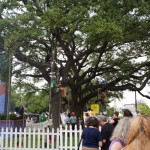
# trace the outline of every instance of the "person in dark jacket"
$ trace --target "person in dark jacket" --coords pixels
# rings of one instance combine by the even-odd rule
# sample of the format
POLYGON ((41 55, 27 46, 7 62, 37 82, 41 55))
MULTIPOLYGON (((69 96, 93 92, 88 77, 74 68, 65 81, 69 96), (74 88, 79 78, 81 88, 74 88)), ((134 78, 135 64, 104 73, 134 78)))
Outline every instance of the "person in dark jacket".
POLYGON ((113 123, 114 127, 118 124, 119 118, 118 119, 119 112, 115 111, 117 112, 114 112, 112 116, 113 121, 112 125, 113 123))
POLYGON ((108 123, 107 118, 107 117, 103 115, 99 115, 96 117, 99 121, 99 124, 101 127, 102 140, 103 144, 101 148, 101 150, 108 150, 109 148, 110 142, 111 144, 110 138, 112 135, 113 129, 114 131, 114 126, 112 124, 108 123))

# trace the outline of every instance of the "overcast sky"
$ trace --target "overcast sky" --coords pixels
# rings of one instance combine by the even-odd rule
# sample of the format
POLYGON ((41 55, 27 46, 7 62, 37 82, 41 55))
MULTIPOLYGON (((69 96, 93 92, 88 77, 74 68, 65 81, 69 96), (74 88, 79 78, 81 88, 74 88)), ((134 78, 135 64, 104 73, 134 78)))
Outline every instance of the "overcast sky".
MULTIPOLYGON (((123 99, 121 100, 116 100, 116 104, 115 102, 110 103, 111 108, 112 106, 116 106, 118 108, 116 109, 124 108, 124 105, 127 104, 135 104, 135 92, 131 91, 133 92, 129 91, 125 91, 123 97, 123 99)), ((138 93, 137 91, 136 93, 137 101, 144 101, 150 108, 150 99, 145 99, 147 98, 143 97, 139 94, 138 93)), ((148 91, 150 91, 150 87, 148 85, 142 92, 143 94, 147 94, 148 96, 148 91)))

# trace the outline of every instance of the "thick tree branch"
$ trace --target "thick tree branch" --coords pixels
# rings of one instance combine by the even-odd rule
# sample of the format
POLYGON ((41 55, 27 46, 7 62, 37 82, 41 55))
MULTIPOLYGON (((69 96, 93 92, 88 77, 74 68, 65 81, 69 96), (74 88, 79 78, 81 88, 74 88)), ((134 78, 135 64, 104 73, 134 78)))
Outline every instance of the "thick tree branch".
POLYGON ((144 94, 140 91, 138 91, 139 94, 144 97, 148 99, 150 99, 150 96, 144 94))
POLYGON ((35 61, 29 57, 28 57, 22 53, 18 50, 16 50, 15 56, 18 60, 28 63, 33 66, 39 69, 43 76, 46 81, 49 82, 50 80, 49 74, 48 73, 45 68, 46 68, 44 64, 43 66, 40 62, 35 61))

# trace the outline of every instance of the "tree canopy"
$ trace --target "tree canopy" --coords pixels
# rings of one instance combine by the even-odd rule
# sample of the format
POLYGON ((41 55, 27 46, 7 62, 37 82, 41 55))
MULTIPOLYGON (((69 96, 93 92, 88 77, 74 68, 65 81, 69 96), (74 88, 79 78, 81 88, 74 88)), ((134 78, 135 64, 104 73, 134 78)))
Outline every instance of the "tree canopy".
MULTIPOLYGON (((1 36, 4 40, 4 46, 7 51, 10 51, 13 58, 13 74, 16 86, 26 79, 30 83, 31 79, 35 82, 45 81, 50 84, 52 72, 60 80, 63 86, 69 87, 72 96, 71 101, 71 110, 77 111, 79 107, 83 107, 90 100, 97 96, 97 91, 100 87, 100 83, 95 84, 96 79, 100 80, 104 79, 107 81, 106 86, 112 95, 125 90, 137 91, 146 98, 150 98, 150 96, 142 94, 141 91, 146 85, 150 83, 150 23, 150 1, 146 0, 141 1, 137 0, 82 0, 69 1, 65 0, 6 0, 8 1, 2 0, 0 7, 0 26, 1 36)), ((39 89, 46 88, 40 86, 39 89)))
POLYGON ((150 107, 148 105, 144 104, 138 104, 138 108, 141 112, 139 113, 146 115, 150 115, 150 107))

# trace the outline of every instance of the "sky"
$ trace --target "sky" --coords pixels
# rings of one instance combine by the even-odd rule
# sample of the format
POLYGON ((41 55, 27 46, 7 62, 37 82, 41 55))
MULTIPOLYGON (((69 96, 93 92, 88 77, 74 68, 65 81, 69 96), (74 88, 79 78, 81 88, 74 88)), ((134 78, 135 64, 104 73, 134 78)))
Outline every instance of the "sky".
MULTIPOLYGON (((111 107, 113 106, 117 108, 117 109, 124 108, 125 105, 128 104, 135 104, 135 92, 126 90, 123 95, 123 99, 121 100, 122 99, 118 100, 116 98, 116 102, 112 102, 110 105, 111 107)), ((150 99, 148 99, 144 97, 142 97, 137 91, 136 93, 137 103, 138 101, 142 101, 145 102, 150 108, 150 99)), ((150 93, 150 88, 148 85, 142 92, 143 94, 147 94, 147 96, 149 91, 150 93)))
MULTIPOLYGON (((122 103, 126 104, 135 103, 135 92, 131 92, 127 91, 129 92, 124 92, 124 102, 122 103), (128 96, 129 96, 129 97, 128 98, 128 96)), ((148 99, 144 97, 143 98, 140 94, 136 93, 137 97, 136 95, 137 99, 137 101, 144 101, 150 108, 150 99, 148 99)))

